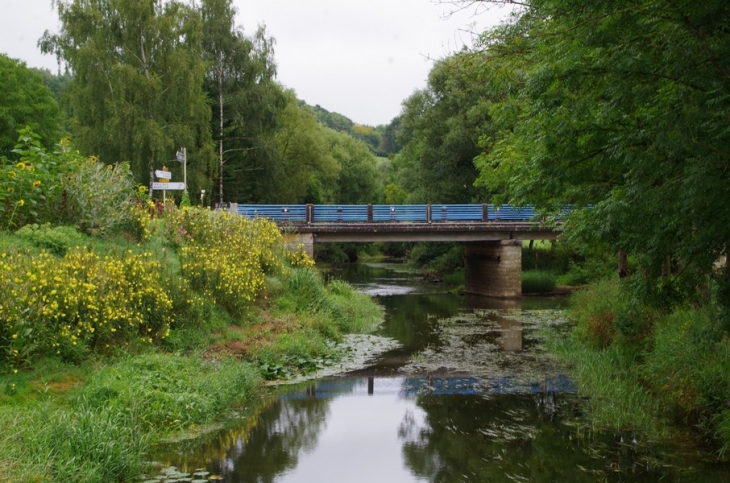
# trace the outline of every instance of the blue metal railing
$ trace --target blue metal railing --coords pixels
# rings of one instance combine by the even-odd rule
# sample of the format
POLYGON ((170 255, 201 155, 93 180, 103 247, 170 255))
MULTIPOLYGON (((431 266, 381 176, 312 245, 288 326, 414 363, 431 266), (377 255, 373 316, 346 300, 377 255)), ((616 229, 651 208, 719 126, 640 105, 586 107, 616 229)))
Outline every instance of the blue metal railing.
POLYGON ((313 205, 314 220, 321 222, 358 222, 367 221, 368 217, 368 205, 313 205))
MULTIPOLYGON (((373 205, 302 205, 272 204, 268 205, 250 204, 240 204, 238 208, 238 213, 249 218, 262 217, 278 222, 313 223, 335 223, 420 222, 432 223, 473 221, 478 222, 511 221, 533 221, 540 219, 540 214, 531 206, 520 207, 507 204, 498 205, 488 204, 373 205)), ((571 206, 566 206, 559 217, 566 216, 571 206)))
POLYGON ((471 204, 455 204, 447 205, 431 205, 431 217, 432 221, 483 221, 484 210, 483 209, 483 205, 471 204))
POLYGON ((489 210, 489 220, 514 221, 518 221, 531 220, 535 218, 537 214, 532 206, 521 207, 517 207, 506 204, 499 205, 489 210))
POLYGON ((428 221, 427 216, 427 205, 372 205, 372 222, 399 222, 403 221, 418 222, 424 222, 428 221))
POLYGON ((287 221, 294 222, 307 222, 307 216, 306 205, 238 205, 238 213, 249 218, 267 218, 277 222, 283 222, 287 221))

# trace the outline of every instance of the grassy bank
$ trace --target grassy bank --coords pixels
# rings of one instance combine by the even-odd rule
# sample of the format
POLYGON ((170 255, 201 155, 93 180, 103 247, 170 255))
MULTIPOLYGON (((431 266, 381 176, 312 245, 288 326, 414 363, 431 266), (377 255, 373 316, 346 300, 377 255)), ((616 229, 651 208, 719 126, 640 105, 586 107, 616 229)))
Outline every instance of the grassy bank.
POLYGON ((581 391, 590 396, 591 418, 597 428, 613 430, 617 432, 636 432, 649 438, 666 436, 670 427, 689 428, 716 449, 719 458, 727 459, 730 446, 730 338, 720 325, 716 309, 711 306, 685 306, 666 312, 637 305, 618 279, 598 283, 574 295, 570 314, 576 324, 569 339, 554 341, 553 349, 572 363, 575 379, 581 391))
POLYGON ((213 422, 256 397, 264 380, 304 374, 338 357, 334 345, 345 333, 370 331, 382 320, 381 308, 340 280, 325 284, 304 253, 286 251, 275 225, 261 220, 251 221, 227 213, 196 209, 179 209, 151 205, 143 210, 132 229, 110 238, 89 237, 69 227, 37 226, 0 234, 0 410, 0 425, 12 429, 0 435, 0 476, 6 481, 75 482, 129 481, 141 474, 149 445, 174 432, 213 422))

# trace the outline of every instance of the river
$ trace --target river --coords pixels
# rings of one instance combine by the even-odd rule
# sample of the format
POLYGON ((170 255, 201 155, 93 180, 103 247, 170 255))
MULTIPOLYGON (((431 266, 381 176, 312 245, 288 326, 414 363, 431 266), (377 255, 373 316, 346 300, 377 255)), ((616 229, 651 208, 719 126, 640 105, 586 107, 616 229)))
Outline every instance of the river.
POLYGON ((353 265, 334 274, 375 297, 385 308, 386 318, 376 335, 396 340, 398 346, 372 359, 366 366, 344 374, 285 387, 261 406, 255 418, 241 419, 206 437, 160 449, 155 459, 171 466, 151 481, 198 481, 305 483, 350 482, 576 482, 617 481, 646 482, 663 481, 730 482, 728 468, 713 464, 711 456, 690 445, 645 443, 639 435, 595 433, 584 417, 585 398, 578 396, 568 370, 544 346, 548 331, 565 331, 565 298, 524 298, 514 302, 446 293, 441 286, 427 284, 397 264, 373 263, 353 265))

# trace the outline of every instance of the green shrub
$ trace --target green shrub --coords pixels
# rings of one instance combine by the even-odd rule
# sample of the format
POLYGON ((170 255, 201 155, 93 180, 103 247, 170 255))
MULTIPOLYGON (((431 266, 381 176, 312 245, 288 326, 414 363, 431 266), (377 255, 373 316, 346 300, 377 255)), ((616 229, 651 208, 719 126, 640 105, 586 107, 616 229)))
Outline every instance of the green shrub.
POLYGON ((619 281, 615 279, 610 279, 593 284, 589 288, 576 292, 571 298, 570 316, 577 322, 576 331, 580 338, 592 348, 605 348, 615 340, 617 331, 614 322, 616 309, 627 300, 622 296, 619 281))
POLYGON ((546 293, 551 292, 555 289, 556 283, 556 277, 551 273, 540 271, 522 271, 522 293, 546 293))
POLYGON ((372 302, 368 296, 357 292, 348 283, 335 279, 326 286, 326 294, 322 308, 327 311, 339 330, 344 333, 363 333, 371 331, 382 321, 382 308, 372 302))
POLYGON ((318 261, 336 265, 340 265, 352 262, 357 260, 357 252, 354 247, 348 246, 353 244, 327 243, 314 244, 315 259, 318 261))
POLYGON ((543 241, 537 240, 532 243, 532 248, 528 242, 523 247, 522 260, 523 270, 532 271, 548 271, 556 273, 564 273, 568 271, 569 265, 572 259, 579 257, 567 244, 548 241, 543 241))
POLYGON ((463 244, 439 243, 418 243, 412 248, 408 254, 408 261, 416 267, 430 269, 440 273, 453 270, 463 266, 463 244))
POLYGON ((132 173, 127 163, 111 165, 106 165, 100 162, 94 157, 90 157, 79 162, 75 171, 66 177, 63 187, 66 194, 64 206, 67 219, 72 220, 85 232, 92 235, 103 234, 120 228, 134 218, 133 205, 135 197, 135 185, 132 173))
POLYGON ((698 421, 709 421, 718 413, 730 411, 727 404, 730 397, 730 352, 725 335, 718 324, 714 311, 709 309, 702 310, 684 309, 675 312, 656 323, 653 341, 653 349, 646 355, 644 366, 645 378, 675 416, 682 419, 688 418, 698 421))
POLYGON ((459 267, 452 272, 448 273, 443 276, 443 282, 448 285, 455 286, 464 285, 465 281, 465 273, 463 267, 459 267))
POLYGON ((19 131, 20 135, 14 152, 19 156, 19 161, 13 164, 4 158, 0 158, 0 228, 17 228, 29 223, 42 223, 56 220, 61 202, 61 174, 67 172, 74 163, 67 163, 66 145, 60 145, 58 153, 48 154, 42 147, 40 137, 28 127, 19 131))
POLYGON ((26 225, 17 231, 16 235, 36 247, 46 249, 55 255, 61 256, 65 255, 68 249, 77 246, 85 246, 86 238, 77 231, 76 227, 66 226, 51 227, 49 223, 41 225, 35 224, 26 225))

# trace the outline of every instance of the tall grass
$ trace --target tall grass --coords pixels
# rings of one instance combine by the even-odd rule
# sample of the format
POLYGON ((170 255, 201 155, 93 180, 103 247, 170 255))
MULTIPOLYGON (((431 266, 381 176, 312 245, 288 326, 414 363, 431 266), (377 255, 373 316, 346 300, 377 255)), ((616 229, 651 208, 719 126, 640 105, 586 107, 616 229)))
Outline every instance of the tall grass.
POLYGON ((43 481, 100 483, 132 481, 142 472, 144 457, 152 442, 161 436, 179 428, 212 421, 235 404, 253 396, 259 380, 257 370, 250 365, 230 360, 207 361, 166 354, 149 354, 133 357, 96 373, 62 405, 50 399, 27 405, 23 412, 13 411, 11 406, 0 406, 0 424, 9 429, 0 435, 0 471, 3 481, 43 481))
POLYGON ((168 431, 195 424, 209 422, 237 402, 252 395, 258 382, 256 370, 250 365, 229 359, 213 360, 175 356, 170 354, 150 354, 134 357, 122 363, 95 373, 87 382, 80 394, 73 401, 76 408, 95 410, 106 408, 114 408, 120 413, 126 414, 147 428, 168 431))
POLYGON ((528 271, 522 271, 522 293, 548 293, 554 291, 556 284, 556 278, 553 274, 543 271, 532 270, 528 271))
POLYGON ((706 308, 702 310, 692 309, 681 309, 669 315, 656 324, 653 341, 653 350, 648 353, 641 368, 645 379, 660 399, 664 410, 669 416, 678 421, 691 421, 705 431, 718 437, 721 444, 720 453, 725 454, 730 446, 730 346, 727 334, 719 326, 714 309, 706 308))
POLYGON ((551 349, 568 361, 572 368, 572 375, 581 393, 590 396, 588 403, 593 430, 607 429, 619 432, 638 431, 656 438, 666 435, 662 420, 657 418, 659 405, 651 393, 644 386, 633 355, 622 351, 620 347, 612 346, 604 350, 596 351, 587 347, 576 337, 550 342, 551 349))
POLYGON ((292 329, 279 334, 272 343, 253 348, 251 356, 260 364, 264 377, 271 378, 286 377, 299 373, 306 373, 318 367, 325 361, 335 357, 334 342, 339 341, 345 333, 359 333, 371 331, 382 321, 382 308, 374 303, 368 296, 357 292, 348 284, 340 280, 333 280, 325 284, 319 272, 310 267, 300 267, 291 269, 278 294, 273 308, 273 316, 281 323, 289 324, 292 329))
POLYGON ((602 282, 576 294, 572 301, 571 316, 577 324, 569 340, 554 342, 554 349, 571 362, 574 368, 574 376, 582 391, 591 396, 592 414, 598 425, 618 430, 630 428, 656 435, 671 421, 699 430, 702 435, 716 438, 719 455, 726 455, 730 445, 730 339, 721 326, 714 307, 680 307, 668 314, 643 306, 616 279, 602 282))
POLYGON ((322 315, 327 323, 333 326, 326 332, 336 333, 352 332, 359 333, 373 330, 382 320, 382 309, 374 303, 368 296, 358 293, 347 283, 336 279, 325 285, 320 274, 315 269, 308 267, 294 268, 288 278, 287 289, 280 294, 277 300, 277 305, 281 310, 301 313, 322 315))
POLYGON ((94 483, 130 481, 142 471, 143 458, 150 441, 150 433, 146 431, 127 414, 107 408, 98 411, 78 408, 74 410, 55 406, 51 403, 42 403, 21 413, 12 413, 6 408, 0 411, 0 424, 11 431, 4 431, 0 441, 0 470, 4 481, 45 481, 94 483))

